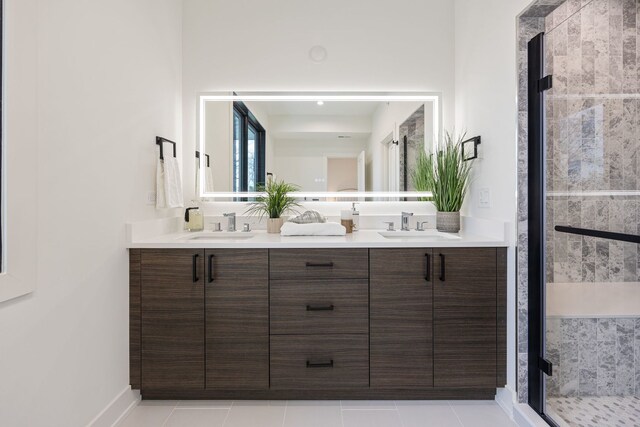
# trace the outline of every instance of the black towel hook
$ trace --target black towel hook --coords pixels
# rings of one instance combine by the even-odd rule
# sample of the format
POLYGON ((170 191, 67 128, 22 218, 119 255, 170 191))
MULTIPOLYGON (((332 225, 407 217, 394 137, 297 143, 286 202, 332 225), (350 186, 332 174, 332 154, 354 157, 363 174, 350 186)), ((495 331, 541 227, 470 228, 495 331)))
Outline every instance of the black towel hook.
POLYGON ((169 143, 173 145, 173 158, 177 157, 177 153, 176 148, 177 145, 176 142, 171 141, 165 138, 157 136, 156 139, 156 144, 159 145, 160 149, 160 159, 164 161, 164 157, 163 144, 165 143, 169 143))

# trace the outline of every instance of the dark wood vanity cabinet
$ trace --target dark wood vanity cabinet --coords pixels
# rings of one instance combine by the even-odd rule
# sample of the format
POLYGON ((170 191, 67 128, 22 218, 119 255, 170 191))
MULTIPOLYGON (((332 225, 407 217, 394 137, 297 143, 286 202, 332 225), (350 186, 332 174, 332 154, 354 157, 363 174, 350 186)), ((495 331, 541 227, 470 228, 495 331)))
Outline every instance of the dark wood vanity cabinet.
POLYGON ((434 387, 458 387, 483 388, 496 386, 497 362, 497 255, 496 248, 434 248, 434 284, 433 291, 434 387))
POLYGON ((203 389, 205 385, 205 305, 204 250, 181 249, 169 250, 148 249, 140 252, 140 307, 139 311, 141 323, 140 337, 141 357, 141 389, 203 389))
POLYGON ((370 307, 371 325, 371 386, 385 388, 488 388, 504 386, 506 369, 506 274, 506 248, 446 248, 424 249, 400 248, 396 249, 371 249, 370 307))
POLYGON ((268 249, 207 249, 205 253, 206 282, 205 287, 206 389, 269 389, 269 285, 268 274, 269 270, 268 249))
POLYGON ((370 249, 370 312, 371 320, 370 339, 371 387, 380 388, 421 388, 433 386, 433 323, 432 314, 433 298, 432 249, 394 248, 392 249, 370 249))
POLYGON ((270 322, 271 344, 270 360, 271 386, 272 390, 367 390, 369 385, 369 254, 366 249, 275 249, 270 251, 270 322))
POLYGON ((130 253, 130 362, 132 387, 141 389, 145 398, 319 399, 369 399, 492 398, 496 388, 506 384, 506 248, 337 248, 325 249, 132 249, 130 253))
POLYGON ((139 307, 131 305, 132 349, 137 348, 140 356, 133 354, 131 366, 132 387, 138 385, 142 390, 269 389, 268 250, 250 249, 199 250, 181 249, 145 249, 132 251, 131 259, 133 265, 131 271, 139 271, 139 277, 131 276, 132 296, 139 292, 139 307))

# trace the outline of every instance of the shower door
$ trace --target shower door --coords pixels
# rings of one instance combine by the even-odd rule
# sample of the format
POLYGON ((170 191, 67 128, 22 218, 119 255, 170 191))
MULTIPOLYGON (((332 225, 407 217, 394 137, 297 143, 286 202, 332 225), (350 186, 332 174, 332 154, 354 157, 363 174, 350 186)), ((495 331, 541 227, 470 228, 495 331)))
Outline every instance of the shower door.
POLYGON ((640 425, 640 176, 640 84, 637 23, 640 19, 638 2, 621 0, 593 0, 573 9, 559 8, 546 18, 545 34, 537 36, 530 46, 540 64, 529 82, 537 81, 530 118, 530 126, 536 129, 530 142, 530 185, 534 185, 532 207, 529 233, 535 271, 531 276, 538 293, 531 299, 539 327, 532 331, 534 344, 529 348, 538 352, 530 357, 530 379, 540 379, 531 389, 539 409, 551 424, 577 426, 640 425))

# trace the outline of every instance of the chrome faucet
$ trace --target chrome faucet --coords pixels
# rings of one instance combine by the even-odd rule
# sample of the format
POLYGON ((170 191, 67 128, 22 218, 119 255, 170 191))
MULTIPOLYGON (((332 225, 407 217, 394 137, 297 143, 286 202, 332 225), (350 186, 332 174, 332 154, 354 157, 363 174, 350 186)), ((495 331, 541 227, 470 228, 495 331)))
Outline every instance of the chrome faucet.
POLYGON ((237 213, 234 212, 230 213, 224 213, 223 216, 228 218, 228 224, 227 231, 231 232, 235 232, 236 230, 236 214, 237 213))
POLYGON ((401 229, 403 231, 410 231, 409 226, 409 217, 414 215, 412 214, 414 213, 402 212, 401 223, 402 224, 401 229))

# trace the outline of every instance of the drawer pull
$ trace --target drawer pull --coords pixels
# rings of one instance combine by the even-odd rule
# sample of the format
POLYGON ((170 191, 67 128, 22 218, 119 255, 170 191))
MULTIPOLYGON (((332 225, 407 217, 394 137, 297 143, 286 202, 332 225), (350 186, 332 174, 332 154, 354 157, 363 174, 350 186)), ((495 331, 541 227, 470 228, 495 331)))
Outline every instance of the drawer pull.
POLYGON ((425 254, 426 262, 425 275, 425 279, 426 281, 430 281, 431 274, 430 269, 431 271, 430 265, 431 267, 431 258, 429 254, 427 253, 425 254))
POLYGON ((334 267, 334 263, 332 262, 324 263, 320 263, 306 262, 306 267, 310 267, 327 268, 332 268, 334 267))
POLYGON ((440 258, 440 275, 439 279, 444 282, 445 280, 445 255, 443 254, 439 254, 440 258))
POLYGON ((208 262, 208 282, 211 283, 215 280, 214 274, 213 261, 215 257, 215 255, 209 255, 208 262))
POLYGON ((199 281, 198 272, 198 260, 199 254, 194 254, 192 258, 192 281, 195 283, 199 281))
POLYGON ((331 305, 325 306, 317 306, 307 305, 306 308, 307 311, 332 311, 334 310, 334 306, 332 303, 331 305))
POLYGON ((308 360, 307 360, 306 364, 307 368, 333 368, 334 364, 334 363, 333 359, 328 362, 320 362, 314 363, 308 360))

